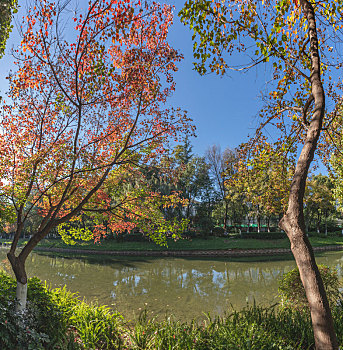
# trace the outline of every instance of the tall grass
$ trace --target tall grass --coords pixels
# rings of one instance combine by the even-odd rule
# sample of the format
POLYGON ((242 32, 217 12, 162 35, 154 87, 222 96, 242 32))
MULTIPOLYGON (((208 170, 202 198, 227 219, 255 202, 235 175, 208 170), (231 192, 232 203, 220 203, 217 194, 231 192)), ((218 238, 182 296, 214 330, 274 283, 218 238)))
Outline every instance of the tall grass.
POLYGON ((267 309, 254 306, 238 312, 234 312, 223 317, 208 318, 203 324, 197 324, 196 322, 184 323, 169 317, 161 322, 147 319, 146 313, 140 317, 131 329, 128 329, 129 335, 128 349, 145 350, 187 350, 219 350, 230 349, 255 350, 274 350, 312 349, 314 341, 309 316, 289 310, 276 311, 275 307, 267 309))
MULTIPOLYGON (((194 322, 183 322, 171 316, 161 321, 149 317, 148 311, 144 311, 137 320, 127 321, 119 314, 106 307, 87 303, 78 299, 76 294, 70 293, 64 288, 52 290, 42 284, 36 279, 30 282, 30 319, 29 328, 18 326, 18 320, 13 313, 14 284, 10 277, 0 274, 0 289, 2 297, 0 297, 0 350, 56 349, 63 350, 96 350, 100 349, 137 350, 288 350, 304 350, 314 349, 314 342, 310 318, 308 312, 296 311, 289 308, 280 309, 275 305, 269 308, 263 308, 255 305, 239 311, 233 311, 222 317, 212 317, 208 315, 206 320, 200 323, 194 322)), ((343 305, 339 304, 332 310, 339 342, 343 346, 343 305)))
POLYGON ((122 349, 123 342, 122 338, 124 321, 122 316, 118 313, 105 306, 101 306, 95 303, 88 304, 84 301, 77 300, 77 294, 69 292, 65 287, 51 290, 52 297, 54 301, 63 311, 64 317, 64 321, 78 344, 85 349, 104 349, 108 350, 117 349, 122 349))

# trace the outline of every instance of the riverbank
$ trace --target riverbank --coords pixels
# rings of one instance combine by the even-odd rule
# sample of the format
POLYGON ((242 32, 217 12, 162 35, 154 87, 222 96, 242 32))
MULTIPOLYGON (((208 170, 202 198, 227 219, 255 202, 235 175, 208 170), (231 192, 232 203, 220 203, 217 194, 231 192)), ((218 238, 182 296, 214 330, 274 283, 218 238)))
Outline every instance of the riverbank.
MULTIPOLYGON (((100 254, 114 256, 134 256, 157 257, 240 257, 265 256, 278 255, 291 254, 291 250, 283 248, 279 249, 243 249, 199 250, 177 250, 155 251, 151 250, 147 251, 142 250, 138 251, 129 251, 121 250, 113 251, 105 250, 77 249, 71 248, 37 247, 33 250, 37 251, 75 254, 100 254)), ((334 246, 314 247, 314 252, 337 251, 343 250, 343 246, 336 245, 334 246)))
MULTIPOLYGON (((59 253, 90 254, 96 254, 134 256, 182 256, 209 257, 222 256, 231 257, 290 254, 290 244, 288 238, 280 239, 246 239, 219 237, 210 237, 205 239, 201 238, 195 238, 191 240, 183 239, 177 241, 169 240, 167 247, 163 246, 159 246, 152 242, 147 241, 137 242, 119 242, 114 239, 110 239, 104 240, 99 243, 81 241, 73 246, 65 244, 61 239, 45 239, 34 249, 37 251, 47 251, 59 253)), ((332 251, 343 250, 343 237, 339 236, 315 236, 309 238, 312 245, 315 251, 332 251)), ((0 244, 4 246, 9 246, 11 242, 5 239, 0 239, 0 244)), ((27 240, 20 239, 19 245, 25 244, 27 240)))
MULTIPOLYGON (((225 317, 210 317, 204 322, 186 322, 176 319, 171 315, 167 315, 163 321, 158 321, 143 310, 138 319, 129 321, 116 312, 104 306, 89 304, 79 300, 65 289, 49 289, 36 278, 29 280, 28 293, 29 306, 27 314, 21 316, 14 313, 13 306, 15 298, 15 280, 4 274, 0 274, 0 348, 4 350, 20 349, 25 350, 33 349, 42 350, 58 348, 62 350, 72 349, 77 350, 95 349, 158 350, 170 349, 179 350, 195 350, 248 349, 252 350, 269 349, 312 349, 314 344, 313 334, 309 314, 288 309, 278 309, 274 306, 264 308, 256 306, 248 307, 241 311, 230 311, 225 317)), ((332 309, 339 344, 343 345, 342 303, 332 309)))

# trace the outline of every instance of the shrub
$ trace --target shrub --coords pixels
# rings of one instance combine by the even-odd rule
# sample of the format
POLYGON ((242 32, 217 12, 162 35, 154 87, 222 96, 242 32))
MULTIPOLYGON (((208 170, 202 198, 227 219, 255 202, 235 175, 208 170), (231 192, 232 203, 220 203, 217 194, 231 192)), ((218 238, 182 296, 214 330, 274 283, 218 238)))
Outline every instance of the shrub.
POLYGON ((224 228, 219 226, 215 226, 212 230, 213 235, 216 236, 223 236, 225 231, 224 228))
MULTIPOLYGON (((290 307, 297 310, 308 309, 308 303, 303 285, 302 284, 298 268, 295 268, 289 272, 284 275, 280 282, 278 290, 279 294, 281 298, 281 303, 283 307, 290 307)), ((340 298, 340 294, 339 289, 340 285, 337 274, 337 270, 332 270, 327 266, 323 265, 319 265, 318 267, 321 275, 328 299, 330 307, 334 307, 338 302, 340 298)))
POLYGON ((0 271, 0 349, 51 349, 58 345, 63 343, 66 332, 63 322, 61 322, 63 316, 57 305, 52 301, 50 292, 47 289, 37 278, 32 278, 28 280, 27 308, 25 312, 15 313, 15 301, 16 281, 12 278, 0 271))
POLYGON ((286 234, 283 232, 259 232, 261 233, 255 232, 243 232, 242 234, 242 238, 247 239, 261 239, 265 240, 272 239, 270 240, 278 239, 282 239, 287 238, 286 234))

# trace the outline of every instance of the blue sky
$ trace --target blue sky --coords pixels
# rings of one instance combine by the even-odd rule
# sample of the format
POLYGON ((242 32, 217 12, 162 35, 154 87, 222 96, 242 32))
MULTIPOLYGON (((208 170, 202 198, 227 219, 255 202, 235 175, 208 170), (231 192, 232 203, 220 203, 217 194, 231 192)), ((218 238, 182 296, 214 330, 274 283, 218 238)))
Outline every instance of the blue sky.
MULTIPOLYGON (((253 134, 257 123, 256 116, 261 105, 258 93, 263 90, 265 81, 263 69, 253 70, 247 73, 232 72, 227 76, 222 77, 215 74, 201 76, 192 69, 193 65, 191 31, 181 23, 177 15, 181 6, 176 6, 174 18, 174 24, 169 33, 169 42, 184 55, 184 59, 179 66, 179 71, 175 74, 176 90, 171 100, 173 104, 187 110, 190 117, 192 117, 197 128, 197 138, 192 140, 195 152, 201 154, 210 146, 214 144, 220 145, 223 149, 227 147, 233 148, 247 140, 248 134, 253 134)), ((176 1, 171 1, 175 5, 176 1)))

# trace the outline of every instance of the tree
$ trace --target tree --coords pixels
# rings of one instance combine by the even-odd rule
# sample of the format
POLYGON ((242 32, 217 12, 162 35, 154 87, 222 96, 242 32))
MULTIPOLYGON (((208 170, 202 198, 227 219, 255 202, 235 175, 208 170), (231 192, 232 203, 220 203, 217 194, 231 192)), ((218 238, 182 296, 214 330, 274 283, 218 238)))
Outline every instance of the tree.
POLYGON ((239 160, 235 178, 234 179, 235 183, 240 183, 241 191, 245 193, 246 200, 252 207, 257 219, 258 229, 260 233, 261 225, 262 216, 266 217, 268 232, 270 232, 270 220, 272 216, 278 216, 286 211, 292 170, 294 171, 294 159, 284 158, 282 150, 278 150, 275 146, 267 142, 259 142, 253 150, 246 152, 248 147, 244 144, 240 145, 239 160))
MULTIPOLYGON (((299 0, 254 0, 200 1, 188 0, 180 13, 182 21, 193 29, 195 68, 202 74, 209 70, 223 75, 228 69, 244 70, 269 61, 274 84, 265 100, 266 104, 260 114, 265 117, 257 131, 257 139, 265 130, 278 139, 279 145, 287 151, 289 145, 298 142, 300 155, 296 165, 289 193, 288 208, 278 226, 285 231, 291 242, 291 248, 297 264, 310 306, 316 349, 338 349, 331 313, 321 277, 314 257, 313 250, 306 235, 303 210, 303 200, 308 172, 316 150, 319 139, 323 130, 328 131, 333 119, 337 114, 337 108, 340 97, 336 89, 340 87, 340 82, 334 83, 331 68, 341 68, 340 58, 332 51, 341 40, 343 2, 339 0, 329 1, 299 0), (235 66, 232 53, 244 53, 252 61, 245 65, 235 66), (330 99, 334 108, 330 113, 326 113, 325 98, 330 99), (272 132, 267 129, 273 126, 277 128, 272 132)), ((256 143, 256 139, 249 145, 253 147, 256 143)))
POLYGON ((204 157, 196 156, 192 154, 192 146, 189 140, 187 138, 183 144, 176 146, 173 152, 174 160, 174 165, 176 180, 175 187, 177 191, 180 191, 182 197, 187 200, 186 212, 179 212, 179 217, 184 217, 189 220, 194 219, 197 209, 202 205, 202 214, 199 216, 205 216, 208 225, 211 209, 211 205, 213 194, 213 188, 209 173, 209 166, 206 162, 204 157))
POLYGON ((187 165, 191 160, 194 156, 192 152, 192 150, 193 146, 192 146, 190 141, 187 137, 182 144, 176 146, 173 151, 174 158, 178 166, 183 165, 187 165))
POLYGON ((208 235, 212 230, 213 226, 212 213, 216 198, 215 199, 215 194, 212 180, 210 176, 209 169, 209 164, 206 162, 205 157, 194 157, 191 163, 193 168, 194 177, 193 182, 191 188, 197 202, 194 201, 195 207, 195 213, 193 221, 195 229, 199 232, 200 230, 203 234, 208 235))
POLYGON ((22 40, 19 48, 15 51, 17 70, 10 78, 10 89, 9 96, 14 102, 4 106, 2 128, 0 169, 2 179, 1 194, 15 215, 16 229, 8 257, 17 280, 18 311, 26 307, 27 278, 25 262, 34 247, 52 230, 58 228, 62 234, 73 235, 66 226, 71 220, 79 220, 84 213, 97 223, 92 232, 83 232, 99 239, 106 231, 102 221, 105 216, 108 225, 115 231, 123 231, 138 224, 149 230, 153 238, 160 242, 169 230, 177 230, 175 222, 168 224, 159 213, 160 207, 178 204, 177 194, 162 198, 148 188, 135 186, 132 191, 124 193, 118 189, 123 180, 138 172, 142 164, 155 164, 168 146, 168 140, 172 138, 177 140, 180 133, 191 132, 192 128, 184 111, 165 107, 166 100, 175 88, 172 75, 177 69, 176 64, 183 57, 167 43, 166 38, 172 19, 171 7, 154 4, 141 6, 140 1, 95 0, 90 2, 84 13, 73 14, 66 7, 46 1, 36 2, 23 20, 22 27, 22 40), (20 252, 16 253, 19 238, 26 222, 37 209, 40 216, 38 228, 20 252), (68 40, 63 38, 62 27, 74 22, 75 28, 68 27, 68 40), (72 16, 72 22, 67 21, 67 15, 72 16))
POLYGON ((17 0, 2 0, 0 3, 0 58, 3 56, 6 44, 8 38, 12 28, 11 23, 13 13, 17 13, 17 0))
POLYGON ((237 161, 237 157, 236 152, 228 148, 227 148, 222 152, 219 146, 213 145, 206 150, 206 159, 210 167, 211 172, 213 180, 216 185, 218 196, 224 205, 224 214, 223 223, 225 233, 227 230, 227 226, 229 214, 229 210, 228 189, 225 184, 226 180, 234 174, 235 164, 237 161))
POLYGON ((327 235, 327 220, 330 214, 334 213, 335 211, 333 185, 333 183, 329 177, 321 174, 312 176, 308 179, 307 188, 305 195, 305 200, 306 210, 309 217, 308 219, 314 219, 316 223, 316 227, 317 233, 320 233, 320 227, 323 219, 325 226, 325 232, 327 235))

